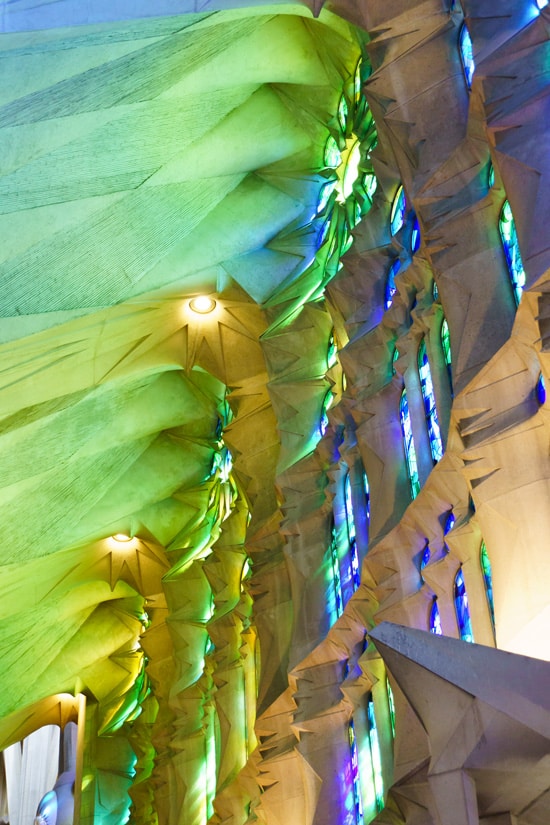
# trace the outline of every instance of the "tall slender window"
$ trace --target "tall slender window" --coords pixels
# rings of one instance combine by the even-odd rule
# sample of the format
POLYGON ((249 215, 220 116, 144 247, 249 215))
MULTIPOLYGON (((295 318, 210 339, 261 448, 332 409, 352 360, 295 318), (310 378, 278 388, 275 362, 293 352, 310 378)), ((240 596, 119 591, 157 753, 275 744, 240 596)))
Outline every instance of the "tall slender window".
POLYGON ((363 488, 365 499, 365 509, 367 529, 368 530, 370 523, 370 488, 367 475, 364 469, 362 475, 363 484, 363 488))
POLYGON ((351 719, 348 725, 348 736, 350 748, 351 772, 351 778, 353 793, 356 825, 362 825, 364 820, 359 775, 359 761, 357 743, 353 719, 351 719))
POLYGON ((443 635, 442 633, 440 613, 436 597, 434 599, 430 611, 429 622, 429 626, 430 632, 436 635, 443 635))
POLYGON ((371 695, 367 704, 367 715, 368 731, 372 765, 374 786, 376 798, 376 806, 378 811, 381 811, 384 805, 384 792, 382 771, 381 756, 378 734, 374 710, 374 703, 371 695))
POLYGON ((470 613, 468 601, 462 568, 459 568, 455 578, 454 589, 454 600, 458 626, 461 639, 468 642, 474 642, 470 618, 470 613))
POLYGON ((416 497, 420 491, 420 485, 415 447, 413 437, 406 389, 404 388, 401 396, 400 407, 400 418, 405 454, 407 470, 410 483, 412 500, 416 497))
POLYGON ((443 456, 443 447, 438 419, 430 367, 429 363, 424 339, 421 340, 418 352, 418 365, 425 415, 429 438, 432 457, 434 464, 438 462, 443 456))
POLYGON ((441 338, 441 343, 443 354, 448 376, 451 394, 452 398, 454 394, 452 376, 452 358, 449 327, 446 319, 444 318, 442 323, 440 336, 441 338))
POLYGON ((338 545, 335 527, 333 523, 331 533, 330 552, 331 572, 335 603, 335 612, 334 621, 343 614, 343 599, 340 572, 338 549, 338 545))
POLYGON ((385 289, 385 309, 388 310, 392 305, 394 296, 397 290, 395 281, 395 277, 399 271, 401 266, 400 258, 396 258, 392 263, 387 273, 385 289))
POLYGON ((390 684, 388 679, 386 677, 386 685, 388 700, 389 711, 392 734, 393 738, 395 738, 395 704, 394 695, 390 684))
POLYGON ((491 563, 488 554, 486 546, 484 541, 482 541, 480 551, 480 562, 484 580, 485 588, 493 629, 495 629, 495 621, 493 596, 492 573, 491 563))
POLYGON ((468 30, 465 24, 463 24, 460 30, 459 37, 459 47, 463 68, 465 78, 468 89, 471 89, 472 82, 475 69, 475 63, 473 55, 473 44, 468 30))
POLYGON ((403 227, 405 218, 406 208, 406 196, 402 185, 400 185, 395 195, 390 214, 390 231, 392 236, 396 234, 403 227))
POLYGON ((516 303, 519 306, 526 279, 521 255, 519 245, 515 223, 509 202, 506 199, 501 212, 499 222, 499 228, 508 268, 516 303))
POLYGON ((360 583, 360 579, 359 562, 357 548, 355 521, 353 512, 352 489, 349 471, 346 475, 344 484, 345 500, 345 510, 348 541, 348 553, 351 576, 352 588, 355 593, 360 583))

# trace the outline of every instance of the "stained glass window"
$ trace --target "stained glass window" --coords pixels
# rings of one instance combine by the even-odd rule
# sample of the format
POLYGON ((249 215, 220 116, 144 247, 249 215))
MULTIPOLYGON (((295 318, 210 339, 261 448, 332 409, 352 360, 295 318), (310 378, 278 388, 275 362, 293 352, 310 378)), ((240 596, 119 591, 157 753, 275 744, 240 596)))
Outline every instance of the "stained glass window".
POLYGON ((329 339, 327 353, 327 364, 328 368, 333 367, 337 362, 337 347, 335 334, 333 329, 330 334, 329 339))
POLYGON ((445 318, 444 317, 441 328, 441 344, 445 363, 450 384, 451 396, 453 396, 452 367, 452 359, 449 327, 445 318))
POLYGON ((391 265, 387 273, 385 291, 385 306, 386 310, 390 308, 393 302, 393 299, 396 292, 395 275, 399 272, 401 265, 399 258, 396 258, 391 265))
POLYGON ((526 279, 514 220, 508 200, 504 202, 499 221, 499 227, 503 246, 516 303, 519 305, 526 279))
POLYGON ((440 611, 439 610, 437 600, 438 599, 434 598, 430 611, 429 622, 429 626, 430 632, 436 635, 443 635, 441 625, 440 611))
POLYGON ((374 786, 376 797, 376 806, 378 811, 382 810, 384 803, 384 793, 380 747, 374 709, 374 704, 372 697, 368 700, 367 707, 367 716, 369 740, 372 760, 374 786))
POLYGON ((467 28, 465 24, 463 24, 460 30, 459 39, 459 48, 462 61, 465 78, 468 89, 471 88, 475 68, 475 64, 473 54, 473 46, 471 38, 467 28))
POLYGON ((454 526, 456 520, 454 515, 451 511, 447 516, 444 529, 444 535, 447 535, 454 526))
POLYGON ((323 401, 321 410, 321 414, 319 424, 319 431, 322 437, 325 435, 328 425, 329 421, 328 416, 328 411, 333 401, 333 393, 329 390, 325 395, 323 401))
POLYGON ((353 513, 352 488, 349 471, 346 475, 344 485, 345 512, 348 538, 349 558, 353 591, 357 589, 360 583, 360 575, 358 554, 357 550, 355 520, 353 513))
POLYGON ((326 167, 335 168, 338 166, 341 160, 341 154, 337 143, 333 136, 329 135, 325 144, 324 155, 324 163, 326 167))
POLYGON ((542 406, 546 400, 546 390, 544 378, 541 372, 539 376, 536 387, 536 394, 538 403, 542 406))
POLYGON ((359 764, 357 743, 353 719, 351 719, 348 725, 348 738, 350 747, 351 769, 351 774, 353 791, 355 814, 356 825, 362 825, 363 821, 363 810, 359 777, 359 764))
POLYGON ((386 680, 386 684, 388 700, 390 720, 392 735, 395 739, 395 704, 393 692, 390 684, 387 678, 386 680))
POLYGON ((489 163, 488 174, 488 187, 491 188, 494 186, 495 180, 495 176, 494 167, 492 163, 489 163))
POLYGON ((407 397, 406 389, 403 389, 400 404, 400 418, 405 454, 407 470, 410 483, 412 499, 416 498, 420 490, 417 461, 407 397))
POLYGON ((419 222, 417 217, 415 216, 412 228, 411 237, 411 251, 413 255, 420 248, 421 242, 421 234, 419 222))
POLYGON ((474 642, 471 625, 470 613, 467 594, 464 579, 462 568, 459 568, 455 578, 454 589, 454 597, 455 607, 460 638, 467 642, 474 642))
POLYGON ((495 630, 495 621, 493 596, 492 573, 491 564, 486 547, 485 542, 482 540, 480 551, 480 562, 483 575, 488 604, 493 628, 495 630))
POLYGON ((364 470, 362 475, 363 479, 363 486, 365 497, 365 506, 367 526, 370 522, 370 488, 367 475, 364 470))
POLYGON ((422 339, 418 351, 418 366, 425 414, 430 444, 430 448, 434 464, 438 462, 443 456, 443 447, 438 419, 430 367, 427 355, 426 347, 424 339, 422 339))
POLYGON ((400 185, 397 191, 392 205, 390 217, 390 231, 392 236, 396 234, 402 228, 405 219, 406 205, 406 196, 402 185, 400 185))
POLYGON ((423 581, 423 571, 424 569, 430 561, 431 557, 431 552, 428 542, 422 554, 420 562, 420 574, 423 581))
POLYGON ((331 533, 330 551, 331 571, 335 602, 335 608, 336 618, 339 618, 343 612, 343 602, 338 551, 338 545, 335 527, 333 523, 331 533))

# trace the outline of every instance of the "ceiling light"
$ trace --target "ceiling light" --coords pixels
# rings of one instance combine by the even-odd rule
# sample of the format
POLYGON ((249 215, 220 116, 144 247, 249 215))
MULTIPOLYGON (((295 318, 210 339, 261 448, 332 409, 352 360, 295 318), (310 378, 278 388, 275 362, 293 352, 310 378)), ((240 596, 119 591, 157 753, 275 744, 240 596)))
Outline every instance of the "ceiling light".
POLYGON ((210 297, 205 295, 201 295, 192 299, 189 303, 189 307, 194 313, 205 314, 212 312, 216 306, 216 301, 210 297))
POLYGON ((124 543, 132 541, 132 538, 126 534, 118 533, 119 534, 114 534, 111 538, 115 541, 117 542, 124 543))

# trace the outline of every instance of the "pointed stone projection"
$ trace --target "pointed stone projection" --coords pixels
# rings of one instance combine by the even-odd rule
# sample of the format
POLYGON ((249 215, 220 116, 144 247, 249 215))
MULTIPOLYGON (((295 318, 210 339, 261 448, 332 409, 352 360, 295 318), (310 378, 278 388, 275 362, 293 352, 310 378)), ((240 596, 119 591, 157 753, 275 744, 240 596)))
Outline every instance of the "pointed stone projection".
MULTIPOLYGON (((427 772, 428 793, 423 798, 437 825, 478 825, 480 819, 505 812, 518 817, 522 825, 536 825, 539 821, 536 811, 541 799, 550 792, 550 663, 389 623, 381 623, 370 635, 390 672, 426 731, 429 743, 430 761, 427 772)), ((406 798, 410 797, 409 781, 416 783, 418 776, 404 776, 395 789, 406 798)), ((396 730, 399 737, 399 711, 396 730)))

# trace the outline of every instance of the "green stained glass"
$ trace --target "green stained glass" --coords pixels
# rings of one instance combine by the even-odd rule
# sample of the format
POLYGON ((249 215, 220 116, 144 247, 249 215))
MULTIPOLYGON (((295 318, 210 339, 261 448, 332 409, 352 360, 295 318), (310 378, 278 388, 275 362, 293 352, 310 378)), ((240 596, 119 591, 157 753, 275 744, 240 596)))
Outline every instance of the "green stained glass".
POLYGON ((388 699, 389 710, 391 727, 392 731, 392 735, 395 739, 395 704, 393 692, 390 683, 386 678, 386 684, 388 699))
POLYGON ((382 770, 380 746, 374 710, 374 703, 372 698, 368 701, 367 708, 367 718, 373 770, 373 776, 376 798, 376 805, 379 812, 384 806, 384 792, 382 770))
POLYGON ((452 359, 449 328, 446 319, 443 319, 441 330, 441 342, 444 359, 448 375, 451 393, 453 396, 452 366, 452 359))
POLYGON ((492 572, 491 564, 486 547, 485 543, 483 540, 480 550, 480 562, 483 575, 488 604, 493 628, 493 631, 495 628, 495 620, 493 595, 492 572))
POLYGON ((326 167, 337 168, 341 161, 341 153, 336 141, 330 134, 325 144, 324 157, 324 163, 326 167))
POLYGON ((347 120, 349 111, 347 101, 343 93, 339 100, 338 109, 338 119, 341 130, 345 135, 347 120))

